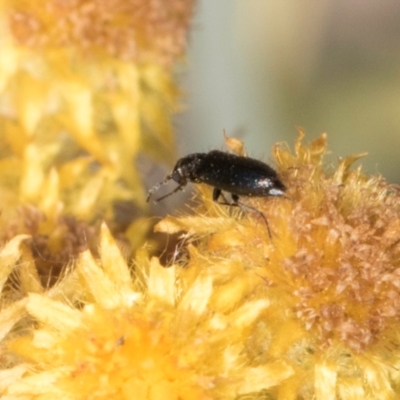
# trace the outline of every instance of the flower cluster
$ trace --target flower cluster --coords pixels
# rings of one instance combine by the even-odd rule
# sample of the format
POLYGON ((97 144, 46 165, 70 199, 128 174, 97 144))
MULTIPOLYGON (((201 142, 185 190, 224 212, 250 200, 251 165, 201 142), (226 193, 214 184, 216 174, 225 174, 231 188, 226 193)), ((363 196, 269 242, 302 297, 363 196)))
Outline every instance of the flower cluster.
POLYGON ((322 166, 327 141, 325 134, 305 147, 301 133, 293 154, 283 145, 275 145, 274 152, 278 172, 288 188, 286 197, 241 199, 264 214, 272 231, 272 238, 259 213, 235 211, 211 202, 209 187, 199 187, 203 198, 195 215, 166 218, 156 225, 156 230, 168 233, 184 232, 172 265, 164 268, 156 257, 150 257, 145 247, 139 250, 131 269, 105 224, 101 227, 100 246, 96 253, 87 249, 79 254, 75 268, 48 291, 40 284, 29 247, 25 246, 26 236, 20 235, 8 242, 0 255, 4 283, 20 259, 19 277, 22 290, 28 295, 4 308, 0 315, 5 359, 8 366, 1 371, 2 394, 13 397, 92 398, 189 399, 357 399, 366 398, 393 399, 398 395, 399 365, 398 265, 400 247, 396 235, 400 221, 400 199, 397 187, 386 183, 381 177, 367 177, 357 168, 350 168, 359 156, 342 159, 335 171, 327 172, 322 166))
MULTIPOLYGON (((178 94, 171 72, 184 51, 186 32, 193 9, 193 0, 111 0, 42 0, 38 2, 9 1, 0 4, 0 130, 0 397, 6 399, 96 399, 191 400, 232 399, 323 400, 394 399, 400 397, 400 239, 400 190, 379 176, 367 176, 354 164, 362 154, 340 159, 336 168, 325 168, 326 134, 306 145, 301 130, 293 152, 281 143, 273 148, 276 170, 287 189, 285 197, 241 198, 243 209, 213 203, 210 187, 199 185, 198 201, 192 214, 165 218, 154 227, 157 232, 180 235, 171 262, 164 266, 152 251, 147 233, 149 225, 138 159, 144 155, 170 162, 173 155, 173 133, 169 117, 178 106, 178 94)), ((244 155, 243 142, 225 139, 230 151, 244 155)))

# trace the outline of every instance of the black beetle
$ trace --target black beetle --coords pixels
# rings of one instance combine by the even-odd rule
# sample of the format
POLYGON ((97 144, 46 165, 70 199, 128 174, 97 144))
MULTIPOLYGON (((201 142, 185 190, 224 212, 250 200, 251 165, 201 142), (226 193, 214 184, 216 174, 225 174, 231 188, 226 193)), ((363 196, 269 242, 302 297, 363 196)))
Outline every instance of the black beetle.
POLYGON ((173 191, 157 199, 159 201, 182 189, 186 186, 188 182, 200 183, 204 183, 214 187, 213 196, 213 201, 223 205, 236 206, 252 209, 262 215, 267 225, 269 234, 270 234, 268 223, 264 215, 259 211, 238 201, 240 196, 253 197, 280 196, 285 196, 285 187, 279 178, 275 170, 266 164, 258 160, 252 158, 231 154, 216 150, 205 153, 196 153, 188 155, 178 160, 171 174, 167 175, 165 179, 150 190, 146 201, 148 201, 154 192, 158 190, 160 186, 172 179, 179 184, 173 191), (232 203, 227 202, 221 191, 230 192, 232 199, 232 203), (224 202, 218 202, 219 197, 223 198, 224 202))

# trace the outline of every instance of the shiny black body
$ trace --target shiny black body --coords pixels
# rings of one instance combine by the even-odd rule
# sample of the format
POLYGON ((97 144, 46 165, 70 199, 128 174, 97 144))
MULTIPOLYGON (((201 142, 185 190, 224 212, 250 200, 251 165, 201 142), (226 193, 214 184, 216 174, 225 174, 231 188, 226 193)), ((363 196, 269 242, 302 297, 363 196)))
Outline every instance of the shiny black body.
POLYGON ((166 177, 164 181, 152 188, 149 192, 147 202, 153 193, 163 184, 172 179, 180 185, 174 191, 158 199, 161 200, 181 189, 189 182, 200 183, 204 183, 214 187, 213 200, 217 201, 223 191, 230 193, 234 204, 225 202, 220 204, 237 205, 240 196, 255 197, 278 196, 284 196, 285 187, 274 170, 266 164, 258 160, 214 150, 208 153, 195 153, 182 158, 177 162, 171 174, 166 177))

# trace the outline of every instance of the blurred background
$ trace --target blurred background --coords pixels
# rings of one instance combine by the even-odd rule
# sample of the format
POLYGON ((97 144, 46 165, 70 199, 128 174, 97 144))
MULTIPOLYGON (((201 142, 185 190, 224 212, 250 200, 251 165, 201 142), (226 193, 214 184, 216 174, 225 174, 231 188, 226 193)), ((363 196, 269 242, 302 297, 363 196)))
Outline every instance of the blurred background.
POLYGON ((260 0, 203 0, 198 3, 192 28, 186 69, 181 76, 181 84, 185 90, 184 112, 176 117, 175 124, 178 131, 178 148, 180 155, 223 148, 223 130, 245 141, 250 156, 271 161, 270 147, 277 141, 285 141, 292 147, 297 134, 296 125, 305 128, 307 143, 323 132, 328 132, 328 142, 331 153, 329 161, 335 163, 338 157, 366 151, 370 154, 362 161, 363 170, 371 174, 380 173, 390 182, 400 182, 398 163, 400 156, 400 2, 396 0, 377 1, 373 0, 317 0, 288 0, 282 1, 260 0))

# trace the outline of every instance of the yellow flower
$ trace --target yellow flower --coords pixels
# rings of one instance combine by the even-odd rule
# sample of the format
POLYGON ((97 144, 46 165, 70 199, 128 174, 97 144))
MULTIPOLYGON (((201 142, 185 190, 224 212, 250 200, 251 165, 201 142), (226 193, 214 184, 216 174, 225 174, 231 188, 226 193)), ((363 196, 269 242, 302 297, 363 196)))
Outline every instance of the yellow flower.
POLYGON ((173 81, 173 68, 185 51, 186 34, 192 13, 193 0, 156 1, 142 0, 116 0, 106 2, 97 0, 44 0, 36 1, 0 1, 0 46, 2 53, 0 61, 0 206, 0 246, 22 232, 32 235, 32 250, 45 281, 51 274, 56 280, 60 272, 82 250, 91 246, 96 224, 105 219, 113 231, 119 234, 129 252, 142 244, 150 223, 145 217, 147 211, 138 158, 142 153, 171 162, 174 144, 171 115, 178 107, 178 91, 173 81))
POLYGON ((135 162, 138 153, 144 150, 166 159, 165 153, 171 155, 173 140, 170 115, 177 107, 177 91, 172 82, 171 71, 173 62, 183 54, 186 33, 192 10, 192 1, 155 2, 144 0, 120 1, 69 1, 43 0, 38 3, 9 1, 2 4, 0 19, 2 59, 7 61, 0 64, 0 121, 4 135, 0 150, 9 163, 14 159, 20 170, 20 193, 23 198, 36 204, 43 202, 44 192, 49 180, 57 180, 57 189, 67 211, 77 216, 87 218, 94 216, 103 203, 108 204, 111 198, 133 200, 143 207, 144 203, 141 183, 135 162))
POLYGON ((380 176, 366 177, 359 168, 349 169, 361 155, 346 158, 340 161, 336 171, 326 172, 322 164, 326 148, 326 135, 322 135, 307 147, 302 145, 302 131, 292 155, 283 145, 275 145, 274 152, 278 170, 287 188, 287 198, 263 198, 242 200, 263 213, 267 219, 272 231, 272 240, 261 216, 248 210, 245 214, 212 204, 209 188, 201 188, 204 200, 200 215, 177 218, 169 217, 159 223, 156 230, 172 233, 187 231, 186 237, 202 238, 198 243, 198 251, 204 261, 200 263, 190 255, 185 266, 188 274, 194 277, 204 273, 199 269, 207 269, 208 274, 222 285, 215 289, 211 299, 221 307, 244 307, 247 302, 257 299, 267 301, 269 305, 255 321, 247 336, 242 338, 247 362, 250 366, 271 366, 279 362, 292 367, 292 373, 271 388, 266 385, 262 391, 249 387, 249 398, 308 399, 394 399, 400 395, 398 368, 400 364, 399 339, 397 332, 400 327, 400 284, 399 263, 400 199, 398 187, 388 184, 380 176))
POLYGON ((369 177, 350 167, 359 156, 344 158, 334 172, 325 172, 322 163, 326 147, 325 134, 305 147, 300 134, 293 154, 282 145, 275 146, 274 151, 278 171, 287 188, 287 197, 242 199, 265 215, 272 232, 272 239, 260 213, 236 211, 212 203, 209 188, 201 187, 205 199, 197 215, 177 218, 167 217, 156 228, 169 233, 186 231, 174 257, 174 265, 164 268, 156 257, 149 259, 146 248, 137 252, 133 275, 108 229, 103 224, 99 252, 82 251, 75 268, 49 290, 42 287, 34 271, 29 248, 20 245, 24 237, 11 241, 0 255, 4 260, 4 278, 8 277, 20 254, 22 258, 20 276, 23 292, 30 292, 28 297, 0 311, 4 367, 0 372, 0 393, 7 398, 28 398, 77 399, 81 398, 196 399, 365 399, 396 399, 399 395, 400 365, 398 299, 400 285, 398 281, 400 205, 399 190, 379 177, 369 177))
POLYGON ((18 356, 22 364, 17 361, 10 368, 0 371, 0 382, 7 381, 7 385, 0 385, 1 394, 17 398, 83 399, 88 397, 106 399, 229 399, 248 391, 275 385, 292 374, 293 370, 287 363, 278 361, 266 366, 250 366, 246 364, 243 352, 243 344, 251 325, 269 305, 266 299, 255 299, 237 307, 226 307, 222 292, 218 301, 213 299, 215 287, 222 285, 207 270, 193 280, 185 276, 186 272, 176 265, 169 268, 163 268, 155 257, 148 261, 145 249, 138 254, 134 280, 107 228, 103 224, 99 260, 95 260, 88 250, 83 252, 74 271, 67 277, 70 286, 75 285, 74 300, 82 307, 74 307, 66 297, 66 283, 61 282, 46 293, 30 294, 26 302, 26 309, 35 323, 28 331, 8 344, 11 354, 4 353, 10 358, 18 356))

